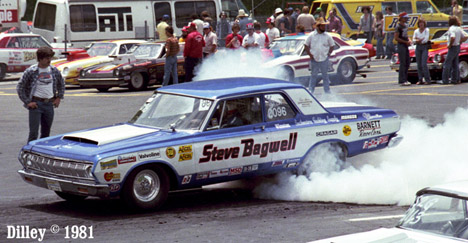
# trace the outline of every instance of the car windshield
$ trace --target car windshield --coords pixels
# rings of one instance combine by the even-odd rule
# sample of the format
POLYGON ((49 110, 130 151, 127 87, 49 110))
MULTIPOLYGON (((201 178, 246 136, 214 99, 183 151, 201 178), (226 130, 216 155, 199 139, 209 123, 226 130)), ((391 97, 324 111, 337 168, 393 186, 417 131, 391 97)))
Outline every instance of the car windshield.
POLYGON ((141 45, 136 45, 132 47, 129 51, 129 53, 134 55, 137 59, 150 59, 159 58, 161 53, 162 48, 163 50, 163 45, 157 44, 139 44, 141 45))
POLYGON ((305 40, 291 39, 287 40, 280 40, 274 41, 270 48, 275 56, 275 57, 283 55, 288 55, 299 54, 299 53, 303 46, 305 40))
POLYGON ((406 228, 429 233, 442 235, 464 239, 468 239, 468 230, 467 207, 467 201, 462 199, 452 197, 433 194, 425 194, 418 197, 415 202, 406 213, 406 215, 400 220, 399 227, 406 228))
POLYGON ((202 124, 205 119, 212 104, 211 100, 197 98, 178 95, 160 93, 156 93, 144 104, 130 122, 136 124, 155 127, 164 129, 168 129, 172 128, 184 130, 199 130, 202 124))
MULTIPOLYGON (((437 38, 432 39, 431 41, 438 41, 447 42, 448 40, 448 34, 450 33, 446 32, 444 34, 437 38)), ((467 32, 468 31, 468 27, 463 27, 463 31, 467 32)), ((468 39, 464 42, 462 43, 468 43, 468 39)))
POLYGON ((113 43, 93 43, 89 49, 88 48, 87 53, 91 56, 104 56, 111 55, 117 47, 117 44, 113 43))

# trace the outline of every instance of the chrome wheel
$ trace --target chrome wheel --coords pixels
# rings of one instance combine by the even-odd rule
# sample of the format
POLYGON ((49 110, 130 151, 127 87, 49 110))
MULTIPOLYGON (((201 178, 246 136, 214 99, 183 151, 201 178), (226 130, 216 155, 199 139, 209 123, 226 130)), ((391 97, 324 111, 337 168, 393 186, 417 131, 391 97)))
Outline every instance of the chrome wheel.
POLYGON ((135 177, 133 184, 133 192, 137 200, 144 202, 149 202, 155 199, 158 195, 161 187, 161 183, 158 175, 152 170, 147 169, 139 172, 135 177))
POLYGON ((467 60, 464 59, 459 61, 459 72, 460 78, 462 82, 467 82, 468 80, 468 60, 467 60))
POLYGON ((130 82, 129 87, 130 85, 130 89, 135 90, 144 90, 142 89, 146 88, 146 81, 142 73, 136 72, 138 73, 132 73, 131 75, 130 82))
POLYGON ((354 61, 348 58, 347 58, 341 62, 338 68, 338 78, 341 80, 338 80, 342 83, 351 83, 354 79, 356 75, 356 67, 354 61))

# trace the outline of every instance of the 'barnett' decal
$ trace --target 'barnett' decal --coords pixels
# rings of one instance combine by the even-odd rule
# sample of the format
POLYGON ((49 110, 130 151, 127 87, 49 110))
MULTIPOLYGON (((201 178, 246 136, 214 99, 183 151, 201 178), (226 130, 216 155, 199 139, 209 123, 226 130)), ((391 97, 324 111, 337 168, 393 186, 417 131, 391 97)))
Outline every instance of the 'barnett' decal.
MULTIPOLYGON (((263 144, 255 144, 254 139, 250 138, 241 140, 241 144, 243 144, 242 157, 248 157, 254 155, 259 155, 260 158, 264 158, 270 153, 275 153, 280 151, 284 151, 295 150, 296 143, 297 139, 297 132, 289 134, 289 140, 285 140, 262 143, 263 144)), ((213 161, 226 160, 232 158, 238 158, 241 151, 240 147, 220 148, 216 147, 212 144, 208 144, 203 147, 202 155, 204 156, 199 159, 199 163, 203 163, 213 161)))
POLYGON ((371 121, 357 122, 357 128, 360 133, 360 137, 370 136, 379 135, 381 134, 380 128, 381 128, 380 124, 380 120, 375 120, 371 121))

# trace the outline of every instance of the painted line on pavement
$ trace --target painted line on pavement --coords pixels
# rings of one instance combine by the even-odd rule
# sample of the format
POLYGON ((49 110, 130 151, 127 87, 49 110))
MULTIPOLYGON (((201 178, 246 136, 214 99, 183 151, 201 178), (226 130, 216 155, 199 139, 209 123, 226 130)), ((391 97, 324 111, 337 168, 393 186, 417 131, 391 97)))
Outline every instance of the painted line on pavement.
POLYGON ((354 222, 365 221, 381 220, 386 219, 402 218, 405 215, 391 215, 387 216, 381 216, 371 217, 361 218, 349 219, 348 221, 354 222))

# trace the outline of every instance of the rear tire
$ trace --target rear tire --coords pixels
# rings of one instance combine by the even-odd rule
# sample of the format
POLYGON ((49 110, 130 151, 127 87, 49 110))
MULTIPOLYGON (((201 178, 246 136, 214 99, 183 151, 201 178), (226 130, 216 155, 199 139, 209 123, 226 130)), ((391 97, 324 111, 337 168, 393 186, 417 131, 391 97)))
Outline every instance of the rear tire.
POLYGON ((67 201, 72 202, 78 202, 82 201, 87 198, 87 196, 81 195, 72 194, 64 192, 55 191, 56 194, 61 198, 67 201))
POLYGON ((129 85, 129 88, 132 90, 138 91, 146 89, 148 82, 142 73, 138 72, 135 72, 131 74, 129 85))
POLYGON ((345 164, 347 155, 347 151, 345 147, 338 143, 334 142, 332 143, 326 143, 320 144, 315 147, 306 155, 304 160, 300 166, 297 171, 298 174, 308 176, 313 172, 326 172, 339 171, 343 169, 345 164))
POLYGON ((461 59, 459 62, 459 69, 461 82, 467 82, 468 80, 468 59, 461 59))
POLYGON ((352 83, 355 78, 357 70, 355 62, 351 59, 349 58, 345 58, 340 64, 337 71, 337 78, 339 79, 337 83, 341 83, 346 84, 352 83))
POLYGON ((287 67, 283 67, 282 69, 284 70, 285 78, 286 81, 293 82, 295 81, 295 77, 294 72, 292 69, 293 68, 287 67))
POLYGON ((142 210, 157 209, 163 205, 167 198, 170 186, 169 178, 165 170, 159 166, 145 166, 137 168, 133 171, 130 174, 126 180, 123 188, 122 195, 123 199, 127 205, 135 209, 142 210))
POLYGON ((0 80, 2 80, 6 75, 6 65, 4 64, 0 64, 0 80))

